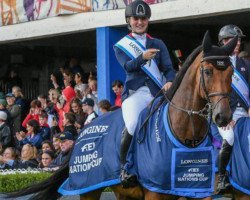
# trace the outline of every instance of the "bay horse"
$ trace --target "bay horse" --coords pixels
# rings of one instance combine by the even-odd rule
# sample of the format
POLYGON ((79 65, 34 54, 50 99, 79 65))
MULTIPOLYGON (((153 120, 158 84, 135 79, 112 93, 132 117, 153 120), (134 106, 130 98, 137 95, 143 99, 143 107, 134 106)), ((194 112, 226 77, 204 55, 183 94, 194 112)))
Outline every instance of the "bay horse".
MULTIPOLYGON (((175 136, 182 144, 190 148, 196 148, 207 136, 208 128, 207 117, 211 118, 217 126, 221 127, 226 125, 230 122, 232 115, 229 104, 229 94, 231 91, 231 85, 233 70, 229 57, 236 45, 238 38, 235 38, 225 46, 221 47, 213 46, 208 31, 204 37, 202 45, 196 48, 186 60, 181 70, 178 74, 171 87, 161 98, 160 103, 163 104, 169 101, 169 112, 164 114, 169 116, 171 126, 175 136)), ((69 167, 66 162, 58 171, 53 174, 51 178, 40 183, 34 185, 24 190, 9 195, 9 197, 15 197, 37 193, 31 198, 36 200, 55 199, 59 197, 57 190, 69 175, 69 167)), ((157 200, 178 199, 178 196, 157 193, 148 189, 144 188, 140 185, 132 188, 124 189, 120 184, 109 186, 114 192, 118 200, 157 200)), ((80 200, 98 200, 104 188, 100 188, 82 195, 80 200)), ((211 197, 206 198, 211 200, 211 197)))

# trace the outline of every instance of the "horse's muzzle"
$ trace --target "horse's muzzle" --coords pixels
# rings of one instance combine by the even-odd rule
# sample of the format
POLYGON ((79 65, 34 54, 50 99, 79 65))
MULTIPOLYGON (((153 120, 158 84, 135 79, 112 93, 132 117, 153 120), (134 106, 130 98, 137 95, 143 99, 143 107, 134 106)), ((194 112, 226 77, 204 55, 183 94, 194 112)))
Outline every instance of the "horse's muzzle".
POLYGON ((214 115, 213 120, 218 127, 223 127, 228 125, 228 124, 232 119, 232 113, 230 110, 230 115, 227 111, 227 113, 219 113, 215 114, 215 117, 214 115))

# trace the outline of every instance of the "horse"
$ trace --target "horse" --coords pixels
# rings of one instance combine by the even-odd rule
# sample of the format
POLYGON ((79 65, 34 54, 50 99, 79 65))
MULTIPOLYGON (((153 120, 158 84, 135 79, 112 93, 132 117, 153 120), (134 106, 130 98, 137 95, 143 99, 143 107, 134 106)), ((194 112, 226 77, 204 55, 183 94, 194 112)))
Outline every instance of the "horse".
MULTIPOLYGON (((222 47, 213 46, 208 31, 204 36, 202 45, 196 48, 189 56, 174 81, 170 89, 160 97, 156 106, 143 122, 142 125, 138 125, 139 130, 147 130, 147 118, 149 121, 152 119, 151 115, 158 109, 162 112, 162 106, 168 102, 169 110, 164 115, 168 115, 171 128, 176 139, 183 145, 191 149, 198 147, 202 142, 208 138, 208 127, 207 118, 211 118, 216 125, 220 127, 228 124, 233 116, 229 104, 229 94, 231 91, 231 85, 233 70, 228 56, 233 52, 237 42, 237 37, 233 39, 230 43, 222 47)), ((55 199, 60 196, 56 191, 69 175, 69 167, 67 162, 60 169, 53 174, 51 178, 20 191, 9 195, 9 197, 14 197, 37 193, 31 198, 36 200, 49 199, 55 199)), ((138 185, 132 188, 125 189, 118 183, 110 186, 119 200, 139 200, 143 199, 148 200, 156 200, 177 199, 179 195, 168 194, 160 193, 145 187, 139 181, 138 185)), ((81 200, 98 200, 106 186, 102 186, 86 193, 81 195, 81 200)), ((143 137, 149 137, 145 133, 143 137)), ((137 140, 134 135, 133 141, 137 140)), ((210 197, 204 198, 205 199, 212 199, 210 197)), ((161 174, 160 170, 158 173, 161 174)))

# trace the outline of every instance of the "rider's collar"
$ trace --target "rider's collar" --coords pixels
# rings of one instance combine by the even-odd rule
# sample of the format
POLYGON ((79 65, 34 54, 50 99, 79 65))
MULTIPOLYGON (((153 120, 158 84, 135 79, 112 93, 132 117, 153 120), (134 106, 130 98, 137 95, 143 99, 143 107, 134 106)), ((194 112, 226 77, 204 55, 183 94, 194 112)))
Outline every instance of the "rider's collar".
POLYGON ((146 33, 143 34, 139 34, 132 32, 132 35, 135 39, 140 40, 145 40, 147 35, 146 33))

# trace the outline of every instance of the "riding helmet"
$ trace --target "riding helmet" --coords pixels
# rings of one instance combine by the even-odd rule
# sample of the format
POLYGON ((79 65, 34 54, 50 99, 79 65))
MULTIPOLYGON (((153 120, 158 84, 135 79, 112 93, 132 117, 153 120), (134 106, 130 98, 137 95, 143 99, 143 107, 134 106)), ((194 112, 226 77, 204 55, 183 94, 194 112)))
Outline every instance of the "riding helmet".
POLYGON ((240 38, 246 37, 245 36, 242 31, 238 26, 230 24, 231 25, 227 25, 221 28, 219 32, 218 37, 219 44, 222 44, 222 40, 224 39, 231 38, 235 37, 236 35, 240 38))
POLYGON ((128 17, 147 17, 149 19, 151 16, 151 10, 148 4, 145 2, 141 0, 136 0, 134 1, 128 5, 126 7, 125 12, 125 16, 126 22, 128 17))

